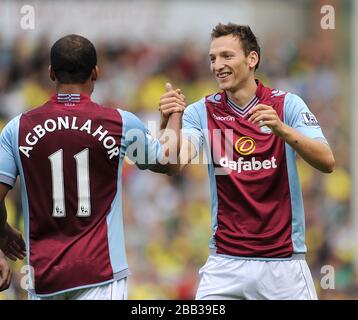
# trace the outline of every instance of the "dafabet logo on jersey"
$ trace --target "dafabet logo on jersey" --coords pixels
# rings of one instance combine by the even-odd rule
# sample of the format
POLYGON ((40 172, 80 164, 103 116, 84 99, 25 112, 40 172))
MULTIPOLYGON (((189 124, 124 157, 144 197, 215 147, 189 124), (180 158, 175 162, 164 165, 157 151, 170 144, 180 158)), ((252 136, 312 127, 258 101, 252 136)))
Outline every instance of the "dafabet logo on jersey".
MULTIPOLYGON (((273 155, 271 159, 267 159, 262 161, 258 160, 254 157, 249 160, 244 161, 244 157, 239 157, 237 161, 230 160, 227 156, 221 158, 219 162, 222 167, 231 169, 240 173, 244 171, 258 171, 262 169, 266 170, 273 169, 277 168, 276 159, 273 155)), ((254 153, 256 149, 256 143, 254 139, 247 136, 243 136, 236 140, 234 147, 237 153, 241 155, 246 156, 250 155, 254 153)))
POLYGON ((255 141, 251 137, 245 136, 243 136, 236 141, 235 145, 235 149, 239 154, 244 155, 248 155, 252 154, 255 150, 256 149, 256 145, 255 141))

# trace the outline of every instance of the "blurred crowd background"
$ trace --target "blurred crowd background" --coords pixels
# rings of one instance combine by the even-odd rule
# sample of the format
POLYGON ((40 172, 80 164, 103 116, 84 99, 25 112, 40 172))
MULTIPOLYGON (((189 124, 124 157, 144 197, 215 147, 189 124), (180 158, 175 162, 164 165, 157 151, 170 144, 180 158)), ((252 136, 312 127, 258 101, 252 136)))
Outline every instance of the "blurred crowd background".
MULTIPOLYGON (((257 75, 266 85, 295 93, 302 97, 319 120, 336 158, 336 169, 332 175, 321 174, 298 159, 298 163, 306 213, 306 243, 308 247, 307 260, 313 274, 318 294, 321 299, 358 299, 358 280, 354 264, 356 245, 352 238, 350 147, 350 86, 349 25, 351 1, 330 1, 336 10, 336 29, 323 31, 320 27, 322 1, 288 1, 294 13, 298 6, 305 12, 304 20, 294 28, 302 28, 301 36, 295 38, 276 32, 266 32, 264 37, 258 35, 262 50, 262 60, 257 75), (335 271, 335 289, 322 289, 322 267, 326 265, 333 266, 335 271)), ((129 281, 129 299, 193 299, 198 281, 198 270, 206 262, 210 233, 210 201, 209 184, 206 167, 202 165, 190 165, 181 176, 173 177, 140 171, 126 161, 123 171, 123 197, 127 254, 132 275, 129 281)), ((116 41, 106 39, 105 34, 93 41, 97 48, 100 78, 96 85, 93 100, 111 107, 120 107, 135 113, 145 122, 149 120, 159 122, 158 102, 167 81, 182 89, 189 104, 218 89, 209 71, 208 48, 211 29, 207 29, 199 45, 194 39, 182 40, 176 43, 163 41, 133 41, 129 38, 116 41)), ((13 117, 45 102, 54 92, 54 88, 48 77, 49 51, 54 39, 44 36, 34 38, 25 32, 17 34, 11 41, 1 41, 6 29, 0 30, 0 130, 13 117)), ((10 194, 7 202, 9 221, 23 231, 23 220, 18 185, 10 194)), ((22 261, 11 264, 16 271, 11 288, 0 294, 0 299, 26 299, 28 294, 20 287, 22 261)), ((254 11, 263 1, 251 1, 254 11)), ((278 6, 287 1, 271 0, 272 4, 278 6)), ((215 23, 224 22, 219 15, 215 23)), ((255 33, 255 20, 250 24, 255 33)), ((270 29, 270 21, 266 21, 265 27, 270 29)))

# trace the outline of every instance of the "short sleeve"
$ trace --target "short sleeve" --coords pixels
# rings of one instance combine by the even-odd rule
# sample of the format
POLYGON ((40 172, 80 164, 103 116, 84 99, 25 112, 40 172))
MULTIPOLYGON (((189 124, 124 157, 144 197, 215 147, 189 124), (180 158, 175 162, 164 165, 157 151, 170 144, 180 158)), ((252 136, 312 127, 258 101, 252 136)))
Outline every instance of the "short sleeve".
POLYGON ((198 153, 203 146, 204 142, 204 137, 202 123, 198 109, 199 108, 205 107, 205 98, 197 102, 188 106, 185 110, 183 115, 182 132, 182 136, 193 144, 195 148, 197 153, 198 153))
POLYGON ((17 140, 17 135, 19 124, 19 117, 16 117, 7 124, 3 130, 0 136, 0 182, 4 183, 12 187, 13 187, 16 181, 18 174, 18 169, 16 161, 16 157, 17 147, 16 148, 17 140))
POLYGON ((147 165, 159 163, 163 157, 163 149, 162 145, 158 139, 154 138, 146 127, 140 119, 132 113, 127 111, 120 110, 118 109, 122 117, 123 129, 122 140, 123 154, 127 155, 134 163, 144 169, 147 165))
POLYGON ((284 105, 284 122, 304 135, 312 139, 322 140, 327 143, 327 141, 324 136, 318 121, 306 104, 301 98, 294 94, 288 93, 285 98, 284 105))

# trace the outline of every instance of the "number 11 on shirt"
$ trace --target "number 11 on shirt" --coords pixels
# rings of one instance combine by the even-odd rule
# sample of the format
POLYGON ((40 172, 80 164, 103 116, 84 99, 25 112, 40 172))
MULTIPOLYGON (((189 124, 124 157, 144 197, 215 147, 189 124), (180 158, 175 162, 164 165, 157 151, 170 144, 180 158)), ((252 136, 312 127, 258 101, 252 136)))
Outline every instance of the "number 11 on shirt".
MULTIPOLYGON (((91 215, 90 194, 89 167, 89 149, 87 148, 73 156, 76 160, 77 176, 78 202, 77 217, 88 217, 91 215)), ((63 170, 63 149, 59 149, 48 157, 51 163, 52 183, 53 208, 52 217, 66 217, 65 202, 65 198, 63 170)))

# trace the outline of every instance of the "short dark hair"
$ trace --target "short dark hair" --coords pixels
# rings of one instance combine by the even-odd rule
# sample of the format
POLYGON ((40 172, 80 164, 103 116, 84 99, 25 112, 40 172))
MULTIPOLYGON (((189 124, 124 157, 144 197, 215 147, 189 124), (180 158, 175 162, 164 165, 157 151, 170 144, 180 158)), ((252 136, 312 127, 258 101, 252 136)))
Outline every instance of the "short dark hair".
POLYGON ((94 45, 87 39, 79 35, 71 34, 60 39, 55 42, 51 49, 50 58, 51 67, 56 77, 60 83, 67 84, 73 84, 84 83, 90 76, 93 69, 97 64, 97 57, 94 45))
POLYGON ((213 39, 228 35, 231 35, 240 39, 240 40, 245 56, 248 56, 250 52, 255 51, 258 55, 258 62, 255 67, 255 71, 258 67, 260 62, 260 47, 256 37, 249 26, 245 25, 239 25, 232 23, 224 24, 220 23, 214 27, 211 34, 211 38, 213 39))

